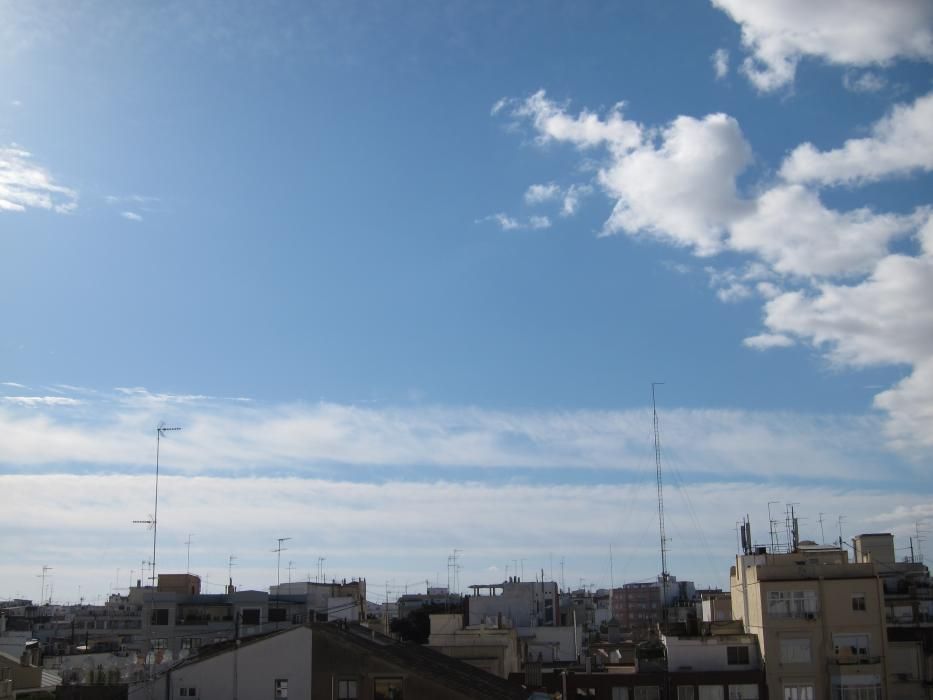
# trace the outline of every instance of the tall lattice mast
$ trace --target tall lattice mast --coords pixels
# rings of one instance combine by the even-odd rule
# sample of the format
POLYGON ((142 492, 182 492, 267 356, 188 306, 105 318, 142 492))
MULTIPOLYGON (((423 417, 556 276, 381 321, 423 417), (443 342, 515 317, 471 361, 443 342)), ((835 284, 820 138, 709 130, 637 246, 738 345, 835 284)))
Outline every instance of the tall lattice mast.
POLYGON ((667 539, 665 529, 665 522, 663 496, 663 488, 661 454, 659 420, 656 405, 656 386, 663 384, 662 382, 654 382, 651 385, 652 393, 653 423, 657 486, 659 526, 662 571, 661 572, 662 594, 662 607, 666 607, 668 600, 668 588, 669 574, 667 560, 667 539))

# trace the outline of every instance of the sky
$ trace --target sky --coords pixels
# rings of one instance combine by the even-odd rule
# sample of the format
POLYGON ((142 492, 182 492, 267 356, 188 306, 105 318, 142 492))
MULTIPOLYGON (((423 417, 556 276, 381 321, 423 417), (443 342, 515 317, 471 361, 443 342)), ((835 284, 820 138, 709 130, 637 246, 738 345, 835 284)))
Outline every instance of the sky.
POLYGON ((933 550, 933 209, 933 6, 927 0, 535 2, 160 2, 2 0, 0 12, 0 597, 100 600, 141 577, 151 557, 153 516, 157 425, 180 427, 160 440, 157 571, 193 571, 213 593, 227 581, 260 591, 276 581, 366 577, 371 600, 450 583, 458 591, 517 575, 591 587, 654 579, 661 569, 651 384, 657 384, 669 571, 704 586, 725 586, 736 549, 736 521, 750 517, 754 541, 771 544, 770 520, 783 539, 785 510, 792 503, 804 538, 826 542, 864 532, 893 532, 899 557, 933 550))

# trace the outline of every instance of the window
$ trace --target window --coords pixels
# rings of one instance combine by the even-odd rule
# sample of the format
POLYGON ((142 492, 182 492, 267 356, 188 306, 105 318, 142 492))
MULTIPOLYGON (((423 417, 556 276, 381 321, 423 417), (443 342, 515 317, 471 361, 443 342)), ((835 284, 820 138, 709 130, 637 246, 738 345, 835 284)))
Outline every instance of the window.
POLYGON ((243 609, 241 612, 241 621, 243 625, 260 625, 260 608, 252 608, 250 609, 243 609))
POLYGON ((288 679, 274 679, 274 698, 288 698, 288 679))
POLYGON ((201 645, 201 639, 197 637, 188 637, 186 638, 182 638, 181 643, 181 649, 198 649, 201 645))
POLYGON ((611 700, 629 700, 629 689, 626 687, 613 687, 611 694, 611 700))
POLYGON ((169 625, 169 609, 153 609, 151 616, 151 625, 169 625))
POLYGON ((864 593, 853 594, 851 601, 853 611, 866 611, 866 597, 864 593))
POLYGON ((784 686, 784 700, 815 700, 813 685, 794 685, 792 686, 784 686))
POLYGON ((834 634, 833 639, 834 651, 837 656, 868 656, 869 650, 869 634, 834 634))
POLYGON ((197 691, 195 687, 183 687, 179 689, 179 696, 184 697, 197 698, 197 691))
POLYGON ((880 683, 873 683, 855 685, 846 683, 845 679, 842 679, 839 685, 834 684, 832 690, 832 700, 881 700, 882 696, 880 683))
POLYGON ((150 649, 155 650, 163 650, 167 648, 167 640, 164 638, 153 638, 150 643, 150 649))
POLYGON ((358 697, 358 681, 354 680, 339 680, 337 684, 337 700, 356 700, 358 697))
POLYGON ((634 700, 660 700, 660 694, 658 686, 636 686, 634 689, 634 700))
POLYGON ((695 700, 695 690, 693 686, 677 686, 677 700, 695 700))
POLYGON ((729 685, 729 700, 759 700, 759 689, 757 684, 736 684, 734 685, 729 685))
POLYGON ((404 700, 403 691, 403 678, 383 678, 374 680, 374 691, 373 700, 404 700))
POLYGON ((727 665, 747 665, 750 663, 749 658, 749 648, 746 646, 727 646, 727 665))
POLYGON ((782 663, 811 663, 811 643, 809 638, 782 638, 780 641, 780 657, 782 663))
POLYGON ((268 612, 268 618, 269 622, 285 622, 287 618, 287 610, 284 608, 270 608, 268 612))
POLYGON ((816 591, 769 591, 768 596, 768 615, 773 617, 814 618, 819 609, 816 591))
POLYGON ((698 687, 698 700, 723 700, 723 686, 702 685, 698 687))

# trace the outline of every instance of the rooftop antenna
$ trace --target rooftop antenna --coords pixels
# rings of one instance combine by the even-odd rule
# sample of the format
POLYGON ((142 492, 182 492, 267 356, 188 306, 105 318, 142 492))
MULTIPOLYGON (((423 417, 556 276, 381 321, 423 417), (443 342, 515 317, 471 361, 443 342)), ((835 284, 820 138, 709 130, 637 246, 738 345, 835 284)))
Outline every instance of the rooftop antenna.
POLYGON ((917 544, 917 563, 923 564, 923 556, 922 543, 926 539, 925 535, 929 532, 927 530, 919 528, 923 521, 915 521, 915 534, 916 532, 915 540, 917 544))
POLYGON ((229 593, 233 593, 232 574, 232 568, 234 565, 234 561, 238 558, 232 554, 228 558, 228 581, 229 593))
POLYGON ((168 427, 162 421, 156 429, 157 441, 156 457, 154 510, 150 519, 146 520, 134 520, 133 523, 146 524, 153 530, 153 550, 151 562, 151 580, 154 588, 156 584, 156 561, 157 527, 158 497, 159 473, 160 445, 161 438, 168 432, 181 430, 181 427, 168 427))
POLYGON ((191 539, 193 533, 189 533, 188 538, 185 542, 187 548, 186 569, 186 573, 190 575, 190 549, 192 540, 191 539))
POLYGON ((777 522, 772 515, 771 506, 775 504, 779 504, 779 501, 768 501, 769 524, 769 528, 771 543, 771 553, 777 553, 778 549, 778 539, 775 527, 777 522))
POLYGON ((651 382, 652 398, 654 445, 656 468, 659 526, 662 570, 661 574, 662 592, 662 607, 666 607, 668 596, 668 585, 669 575, 667 559, 667 539, 665 531, 665 524, 663 500, 663 488, 659 422, 656 404, 656 386, 664 384, 663 382, 651 382))
POLYGON ((47 572, 53 570, 51 566, 42 565, 41 574, 35 576, 41 578, 41 592, 39 601, 42 606, 45 600, 45 584, 46 576, 47 572))
POLYGON ((277 548, 272 551, 277 553, 277 589, 278 595, 281 595, 280 588, 280 573, 281 551, 287 551, 287 548, 282 547, 283 543, 293 538, 289 537, 283 537, 281 538, 277 538, 277 548))
POLYGON ((316 581, 320 583, 325 583, 325 571, 324 564, 327 558, 319 556, 317 559, 317 570, 316 581))
POLYGON ((823 517, 824 513, 820 512, 819 515, 818 521, 820 525, 821 535, 821 543, 824 544, 826 543, 825 536, 824 527, 823 525, 824 521, 823 517))
POLYGON ((614 588, 613 562, 613 557, 612 544, 610 541, 609 546, 609 553, 610 575, 610 608, 611 606, 612 592, 614 588))
POLYGON ((839 544, 839 548, 842 549, 843 547, 843 543, 842 524, 846 517, 845 515, 839 515, 837 519, 839 538, 838 542, 839 544))
POLYGON ((288 582, 290 585, 291 581, 291 574, 295 567, 294 566, 294 562, 290 560, 288 563, 287 569, 288 573, 288 582))

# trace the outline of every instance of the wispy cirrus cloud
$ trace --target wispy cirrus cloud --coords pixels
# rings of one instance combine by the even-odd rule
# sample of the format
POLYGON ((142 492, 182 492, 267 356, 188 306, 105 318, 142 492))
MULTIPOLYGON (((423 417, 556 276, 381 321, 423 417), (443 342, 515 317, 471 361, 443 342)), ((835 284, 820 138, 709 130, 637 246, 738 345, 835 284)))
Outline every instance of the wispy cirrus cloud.
MULTIPOLYGON (((53 465, 131 471, 149 459, 153 430, 163 419, 184 429, 171 437, 174 457, 167 468, 183 474, 260 473, 270 469, 302 476, 332 472, 344 465, 407 470, 480 468, 495 473, 518 475, 533 470, 636 471, 651 461, 650 418, 645 410, 615 411, 500 411, 454 406, 377 407, 330 403, 269 404, 192 395, 154 394, 138 388, 76 399, 49 396, 46 400, 0 401, 0 429, 6 437, 0 447, 0 464, 14 470, 53 465)), ((713 410, 671 410, 664 417, 666 451, 691 453, 687 471, 698 479, 751 478, 776 469, 799 478, 827 479, 842 476, 869 481, 875 477, 878 463, 895 459, 876 447, 882 424, 877 418, 852 416, 813 417, 779 413, 713 410)))
POLYGON ((0 147, 0 211, 24 212, 28 209, 43 209, 60 213, 70 213, 77 207, 78 193, 73 189, 57 184, 47 170, 32 161, 32 154, 16 145, 0 147))
POLYGON ((550 228, 552 224, 550 218, 546 216, 534 215, 524 219, 516 218, 501 212, 476 220, 476 223, 494 222, 502 231, 510 231, 527 229, 534 230, 540 230, 550 228))

